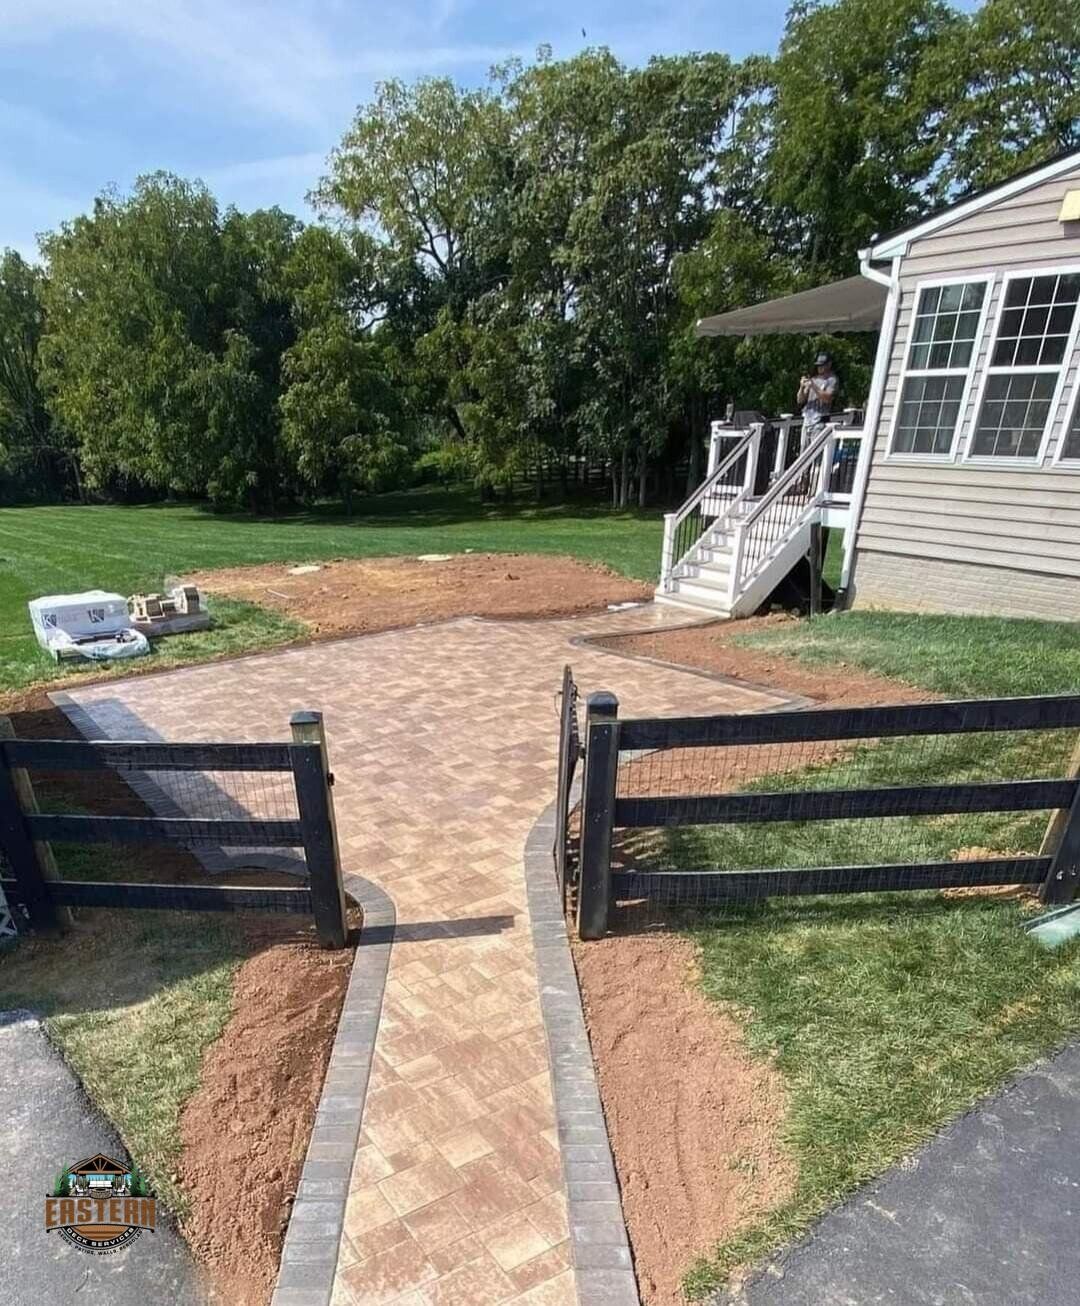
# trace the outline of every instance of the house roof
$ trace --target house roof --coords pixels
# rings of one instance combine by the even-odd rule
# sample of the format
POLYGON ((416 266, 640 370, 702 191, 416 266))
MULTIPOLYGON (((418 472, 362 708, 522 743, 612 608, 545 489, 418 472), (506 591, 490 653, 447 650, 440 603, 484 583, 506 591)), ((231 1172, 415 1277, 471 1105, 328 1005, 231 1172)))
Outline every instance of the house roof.
POLYGON ((889 258, 904 253, 909 242, 937 230, 1003 199, 1050 180, 1080 164, 1080 150, 1063 151, 1049 159, 1025 168, 1003 181, 952 202, 932 214, 904 227, 876 238, 867 251, 869 258, 873 260, 889 258))
POLYGON ((881 324, 887 293, 886 287, 857 275, 818 287, 699 320, 694 333, 700 337, 814 333, 875 330, 881 324))

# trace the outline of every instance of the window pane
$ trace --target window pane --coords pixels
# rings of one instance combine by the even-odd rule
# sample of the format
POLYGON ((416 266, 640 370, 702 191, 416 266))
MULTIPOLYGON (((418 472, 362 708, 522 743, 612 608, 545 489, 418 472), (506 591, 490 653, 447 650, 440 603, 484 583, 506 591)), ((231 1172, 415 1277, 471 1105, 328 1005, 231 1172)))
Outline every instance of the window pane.
POLYGON ((947 454, 951 450, 965 378, 964 377, 908 377, 903 386, 893 448, 895 452, 923 454, 947 454))
POLYGON ((1056 373, 1022 373, 991 375, 988 379, 973 438, 972 453, 977 456, 991 456, 1035 458, 1039 453, 1057 380, 1056 373))
POLYGON ((981 307, 985 289, 984 285, 977 283, 965 285, 962 301, 962 309, 970 311, 978 311, 981 307))
POLYGON ((1070 303, 1075 304, 1080 296, 1080 273, 1070 273, 1059 277, 1057 292, 1055 296, 1055 303, 1070 303))
MULTIPOLYGON (((979 314, 985 295, 985 284, 960 282, 945 286, 921 290, 912 329, 907 368, 935 370, 968 366, 973 352, 979 321, 979 314)), ((1017 314, 1017 330, 1021 315, 1017 314)))
POLYGON ((1058 365, 1064 360, 1067 337, 1063 336, 1049 336, 1044 339, 1037 359, 1031 359, 1043 365, 1058 365))
POLYGON ((1058 276, 1041 276, 1033 279, 1028 299, 1028 303, 1032 305, 1048 305, 1054 301, 1055 292, 1058 288, 1058 276))
POLYGON ((1009 281, 1006 293, 1006 307, 1023 306, 1027 301, 1029 292, 1031 288, 1031 278, 1017 278, 1009 281))
POLYGON ((1038 364, 1040 360, 1040 339, 1024 338, 1017 342, 1012 361, 1017 365, 1024 366, 1029 366, 1038 364))

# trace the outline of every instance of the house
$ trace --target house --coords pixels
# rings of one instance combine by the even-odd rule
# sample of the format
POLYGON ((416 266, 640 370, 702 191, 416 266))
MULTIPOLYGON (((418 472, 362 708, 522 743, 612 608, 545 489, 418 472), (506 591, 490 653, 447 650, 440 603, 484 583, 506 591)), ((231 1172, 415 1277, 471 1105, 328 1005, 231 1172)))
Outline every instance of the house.
POLYGON ((659 599, 732 615, 752 613, 807 553, 818 568, 821 530, 844 530, 841 601, 848 605, 1080 620, 1080 152, 1040 165, 879 240, 861 253, 859 277, 701 321, 697 330, 703 336, 880 329, 876 360, 864 411, 841 415, 807 447, 798 437, 798 419, 714 423, 707 481, 667 522, 659 599))

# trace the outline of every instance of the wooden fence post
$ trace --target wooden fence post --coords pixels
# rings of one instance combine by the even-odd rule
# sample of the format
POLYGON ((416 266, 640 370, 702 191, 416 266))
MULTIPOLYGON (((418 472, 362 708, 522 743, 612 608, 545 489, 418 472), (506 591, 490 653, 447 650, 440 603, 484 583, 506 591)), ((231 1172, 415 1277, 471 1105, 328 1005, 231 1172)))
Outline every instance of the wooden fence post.
POLYGON ((577 924, 579 937, 583 939, 598 939, 606 934, 609 922, 611 879, 611 850, 617 779, 619 744, 618 701, 614 695, 604 690, 589 695, 587 700, 586 755, 581 821, 581 845, 578 892, 577 924))
POLYGON ((38 809, 31 782, 25 769, 9 766, 3 742, 15 737, 11 721, 5 716, 0 716, 0 844, 10 861, 14 877, 18 884, 31 929, 38 934, 55 935, 72 923, 70 909, 55 906, 48 889, 47 881, 60 879, 51 849, 47 843, 35 842, 30 836, 23 818, 25 813, 36 813, 38 809))
POLYGON ((1080 740, 1078 740, 1068 767, 1068 778, 1078 779, 1077 794, 1070 809, 1057 809, 1050 818, 1040 849, 1040 855, 1052 857, 1051 867, 1040 891, 1041 901, 1048 903, 1071 902, 1080 887, 1080 740))
POLYGON ((346 909, 331 789, 332 779, 328 764, 322 713, 314 711, 301 711, 293 714, 290 720, 293 743, 291 753, 300 820, 303 826, 304 849, 309 876, 312 907, 320 945, 325 948, 343 948, 347 940, 346 909))

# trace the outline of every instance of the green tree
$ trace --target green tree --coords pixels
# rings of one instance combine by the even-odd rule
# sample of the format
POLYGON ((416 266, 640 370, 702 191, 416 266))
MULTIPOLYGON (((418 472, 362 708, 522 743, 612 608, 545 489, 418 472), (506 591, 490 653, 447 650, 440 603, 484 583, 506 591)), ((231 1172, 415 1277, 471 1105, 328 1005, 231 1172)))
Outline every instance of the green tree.
POLYGON ((350 512, 354 493, 380 491, 401 483, 409 473, 414 453, 407 439, 404 407, 397 397, 391 371, 391 357, 382 346, 375 328, 374 247, 371 238, 358 231, 348 240, 322 227, 309 227, 297 241, 286 272, 294 294, 294 312, 298 329, 296 341, 284 355, 283 370, 286 386, 280 400, 284 441, 303 479, 311 490, 339 493, 350 512))
POLYGON ((102 488, 128 483, 255 509, 272 508, 287 478, 278 445, 277 404, 281 352, 293 339, 281 276, 299 224, 279 211, 222 217, 206 187, 161 173, 138 179, 131 196, 99 196, 91 214, 74 219, 42 242, 50 270, 45 293, 47 329, 41 344, 42 379, 53 414, 76 437, 88 482, 102 488))
MULTIPOLYGON (((933 180, 932 195, 942 202, 958 194, 992 185, 1055 154, 1080 149, 1080 0, 990 0, 952 25, 947 36, 924 63, 924 87, 939 89, 938 143, 943 161, 933 180)), ((921 98, 929 101, 932 92, 927 88, 921 98)))
POLYGON ((961 20, 943 0, 838 0, 832 4, 800 0, 792 8, 772 73, 771 144, 767 168, 769 198, 777 209, 781 228, 804 267, 808 285, 853 272, 856 251, 878 233, 902 225, 924 212, 926 182, 937 162, 939 146, 932 113, 941 99, 964 92, 955 82, 934 86, 921 74, 925 62, 961 20))
POLYGON ((44 329, 43 293, 46 275, 41 267, 28 263, 14 250, 5 250, 0 257, 0 463, 11 487, 31 496, 58 497, 72 488, 78 489, 79 467, 70 443, 50 418, 38 377, 40 340, 44 329))

